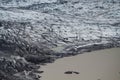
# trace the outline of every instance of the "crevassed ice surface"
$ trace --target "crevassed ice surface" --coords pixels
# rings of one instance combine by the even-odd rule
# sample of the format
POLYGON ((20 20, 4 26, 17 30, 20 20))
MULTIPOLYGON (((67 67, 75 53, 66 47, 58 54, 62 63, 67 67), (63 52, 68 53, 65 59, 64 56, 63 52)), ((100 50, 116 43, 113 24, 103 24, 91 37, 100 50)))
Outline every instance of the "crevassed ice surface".
POLYGON ((72 47, 76 48, 81 46, 88 45, 96 43, 106 43, 112 41, 119 42, 120 40, 120 1, 118 0, 68 0, 0 0, 0 21, 4 21, 4 24, 1 23, 0 27, 0 37, 2 37, 1 35, 6 35, 11 36, 7 39, 10 41, 14 41, 13 36, 18 37, 23 40, 27 41, 29 43, 34 43, 35 45, 44 46, 51 50, 55 51, 56 52, 67 52, 68 48, 72 47), (10 28, 6 28, 6 26, 8 27, 10 28))

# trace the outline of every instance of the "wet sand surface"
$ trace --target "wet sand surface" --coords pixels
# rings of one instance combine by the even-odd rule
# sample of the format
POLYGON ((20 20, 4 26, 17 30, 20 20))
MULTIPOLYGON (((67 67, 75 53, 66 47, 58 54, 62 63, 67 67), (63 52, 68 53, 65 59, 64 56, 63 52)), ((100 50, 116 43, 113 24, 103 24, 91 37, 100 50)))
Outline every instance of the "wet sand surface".
POLYGON ((75 56, 62 58, 57 60, 53 63, 51 63, 41 67, 40 70, 44 71, 44 73, 40 74, 42 77, 40 80, 120 80, 120 48, 111 48, 113 49, 108 49, 97 51, 90 52, 88 53, 80 54, 75 56), (81 74, 65 74, 63 73, 67 71, 76 71, 80 73, 81 74))

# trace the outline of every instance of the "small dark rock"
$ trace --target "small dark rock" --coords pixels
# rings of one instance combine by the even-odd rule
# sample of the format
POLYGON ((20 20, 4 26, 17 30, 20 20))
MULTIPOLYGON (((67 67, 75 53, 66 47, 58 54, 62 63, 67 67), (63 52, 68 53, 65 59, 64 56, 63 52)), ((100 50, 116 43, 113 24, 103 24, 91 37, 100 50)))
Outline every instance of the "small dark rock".
POLYGON ((35 70, 32 72, 39 73, 43 73, 45 71, 41 71, 35 70))
POLYGON ((63 74, 74 74, 72 73, 77 74, 81 74, 79 72, 75 71, 67 71, 63 74))
POLYGON ((41 78, 40 74, 39 76, 38 74, 38 78, 41 78))
POLYGON ((79 74, 81 73, 75 71, 72 73, 79 74))
POLYGON ((72 74, 74 72, 70 71, 67 71, 63 74, 72 74))

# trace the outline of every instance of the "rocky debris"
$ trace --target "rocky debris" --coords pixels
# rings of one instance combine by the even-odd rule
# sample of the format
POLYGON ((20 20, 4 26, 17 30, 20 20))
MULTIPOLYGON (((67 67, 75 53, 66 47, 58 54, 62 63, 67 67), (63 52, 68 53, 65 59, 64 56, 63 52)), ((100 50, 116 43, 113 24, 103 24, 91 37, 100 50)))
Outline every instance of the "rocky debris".
POLYGON ((42 56, 34 55, 28 55, 24 58, 29 62, 37 64, 44 63, 52 63, 54 60, 55 59, 49 56, 44 56, 40 55, 42 56))
POLYGON ((3 51, 7 52, 13 55, 14 55, 15 52, 15 55, 23 56, 28 54, 39 55, 46 55, 44 54, 50 55, 48 54, 52 55, 52 53, 55 53, 47 47, 43 46, 42 47, 43 43, 36 43, 28 42, 28 40, 26 40, 28 35, 26 34, 25 33, 26 27, 30 27, 31 30, 33 26, 32 25, 30 22, 16 22, 12 21, 14 22, 10 21, 0 21, 1 26, 2 25, 0 29, 0 50, 3 51), (37 44, 41 44, 42 45, 37 45, 37 44), (23 35, 25 36, 22 36, 23 35))
POLYGON ((1 70, 7 73, 12 74, 19 72, 21 72, 25 70, 27 71, 31 71, 30 70, 39 68, 40 67, 35 67, 34 65, 26 63, 20 60, 9 59, 11 60, 4 58, 0 58, 0 65, 1 63, 0 70, 1 70))
POLYGON ((41 71, 35 70, 33 72, 35 73, 39 73, 40 74, 44 72, 45 71, 41 71))
POLYGON ((37 79, 41 78, 41 76, 36 74, 32 72, 30 72, 29 75, 29 77, 31 77, 36 80, 39 80, 37 79))
POLYGON ((81 54, 85 52, 89 52, 97 50, 106 49, 116 47, 120 47, 120 43, 118 42, 112 41, 114 42, 106 43, 96 43, 90 44, 92 43, 85 45, 80 45, 82 46, 78 45, 79 46, 75 45, 72 47, 68 49, 67 48, 65 49, 69 51, 67 51, 68 53, 68 55, 64 54, 62 55, 67 56, 79 54, 81 54), (75 52, 77 53, 74 53, 75 52))
POLYGON ((18 73, 14 74, 15 77, 24 78, 24 79, 33 80, 39 80, 40 76, 31 71, 25 71, 18 73))
POLYGON ((22 78, 11 75, 7 74, 9 73, 4 73, 4 72, 0 70, 0 80, 29 80, 31 79, 27 79, 22 77, 22 78))
MULTIPOLYGON (((10 80, 8 79, 12 80, 10 79, 15 80, 31 80, 25 77, 24 78, 22 74, 21 76, 23 77, 19 78, 19 76, 14 76, 14 74, 19 73, 21 73, 25 71, 26 69, 26 73, 28 70, 28 72, 34 69, 38 69, 40 67, 34 66, 36 65, 29 64, 25 62, 22 62, 24 61, 17 59, 19 60, 14 59, 10 59, 2 57, 1 59, 0 57, 0 66, 1 64, 0 69, 0 76, 1 80, 5 79, 6 80, 10 80)), ((26 74, 23 75, 26 76, 26 74)), ((30 79, 32 80, 32 78, 30 79)))
POLYGON ((66 74, 74 74, 72 73, 77 74, 81 74, 79 72, 73 71, 67 71, 63 73, 66 74))

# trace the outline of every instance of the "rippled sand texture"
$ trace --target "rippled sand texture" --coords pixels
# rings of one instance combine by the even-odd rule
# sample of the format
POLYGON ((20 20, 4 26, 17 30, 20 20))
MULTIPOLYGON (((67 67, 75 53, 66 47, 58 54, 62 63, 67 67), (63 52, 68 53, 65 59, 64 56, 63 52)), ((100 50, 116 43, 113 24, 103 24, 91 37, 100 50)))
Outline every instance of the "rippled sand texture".
POLYGON ((49 64, 46 66, 41 66, 43 67, 39 70, 43 70, 44 72, 45 73, 41 74, 42 76, 41 80, 120 80, 120 48, 112 48, 114 49, 109 49, 97 51, 92 52, 78 55, 77 56, 69 57, 64 58, 56 60, 55 63, 49 64), (81 73, 79 74, 64 74, 65 71, 76 71, 81 73))

